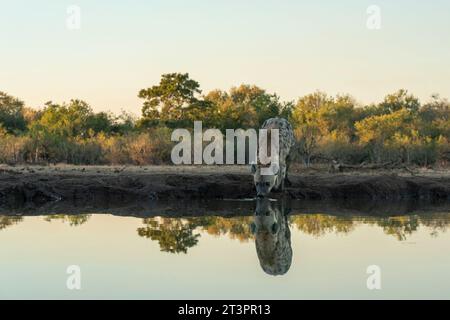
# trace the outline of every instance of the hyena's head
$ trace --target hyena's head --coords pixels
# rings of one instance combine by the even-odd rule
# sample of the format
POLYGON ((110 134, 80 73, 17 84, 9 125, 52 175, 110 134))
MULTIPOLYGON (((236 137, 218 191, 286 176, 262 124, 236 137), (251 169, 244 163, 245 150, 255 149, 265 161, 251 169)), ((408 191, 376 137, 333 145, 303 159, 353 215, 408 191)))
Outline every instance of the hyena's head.
POLYGON ((287 217, 284 213, 282 207, 279 203, 272 202, 267 199, 258 199, 255 214, 254 220, 250 226, 250 228, 254 235, 257 254, 262 268, 268 275, 283 275, 289 270, 292 260, 292 252, 290 240, 290 232, 288 224, 287 217))
POLYGON ((257 196, 258 198, 262 198, 268 196, 272 190, 277 184, 278 174, 268 174, 270 172, 268 167, 264 167, 258 164, 252 164, 251 169, 254 179, 254 183, 256 188, 257 196))

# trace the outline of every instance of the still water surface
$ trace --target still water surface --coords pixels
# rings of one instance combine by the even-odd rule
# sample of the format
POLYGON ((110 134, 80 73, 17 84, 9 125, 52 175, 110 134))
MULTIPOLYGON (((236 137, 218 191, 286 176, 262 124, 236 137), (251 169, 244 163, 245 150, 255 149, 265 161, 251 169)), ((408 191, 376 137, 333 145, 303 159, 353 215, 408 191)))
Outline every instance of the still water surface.
POLYGON ((60 299, 105 298, 120 299, 327 299, 450 298, 450 233, 446 232, 450 222, 450 214, 446 212, 435 212, 404 214, 393 213, 380 215, 322 213, 317 208, 317 213, 288 209, 281 203, 258 202, 253 210, 245 209, 230 216, 207 211, 184 217, 182 212, 175 216, 128 217, 102 213, 94 214, 28 216, 0 216, 0 299, 18 298, 33 299, 55 298, 60 299), (66 268, 71 265, 78 265, 81 269, 81 290, 68 290, 66 268), (366 272, 369 265, 378 265, 381 269, 381 290, 368 290, 366 283, 369 276, 366 272))

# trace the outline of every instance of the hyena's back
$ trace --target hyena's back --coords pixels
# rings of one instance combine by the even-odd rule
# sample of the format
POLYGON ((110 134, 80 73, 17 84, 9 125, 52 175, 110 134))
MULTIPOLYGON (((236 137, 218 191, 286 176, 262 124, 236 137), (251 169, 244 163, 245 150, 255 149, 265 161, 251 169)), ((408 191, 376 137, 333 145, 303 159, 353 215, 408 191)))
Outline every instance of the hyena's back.
POLYGON ((280 161, 284 161, 289 154, 291 149, 295 145, 295 140, 293 130, 291 125, 286 119, 277 117, 275 118, 271 118, 265 121, 260 129, 265 129, 269 130, 274 129, 279 129, 279 139, 280 161))

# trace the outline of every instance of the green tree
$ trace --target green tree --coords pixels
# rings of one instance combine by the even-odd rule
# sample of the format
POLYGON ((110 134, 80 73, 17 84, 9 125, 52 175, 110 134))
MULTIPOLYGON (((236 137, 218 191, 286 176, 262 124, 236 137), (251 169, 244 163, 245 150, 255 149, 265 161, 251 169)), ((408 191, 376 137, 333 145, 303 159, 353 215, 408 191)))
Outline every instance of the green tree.
POLYGON ((442 136, 448 139, 450 138, 450 104, 447 99, 443 99, 438 95, 433 95, 431 101, 422 106, 419 112, 419 116, 421 129, 422 134, 436 139, 442 136))
POLYGON ((41 160, 54 163, 66 161, 68 160, 68 151, 69 147, 68 142, 68 138, 52 131, 38 122, 31 125, 28 133, 31 139, 29 147, 29 157, 32 161, 37 163, 41 160))
POLYGON ((54 163, 61 162, 67 162, 79 164, 84 162, 92 164, 93 159, 97 160, 101 159, 100 154, 99 147, 92 144, 85 143, 86 139, 92 138, 101 132, 110 133, 112 129, 113 120, 111 115, 103 112, 95 114, 89 104, 81 100, 72 100, 67 104, 56 104, 51 102, 47 102, 38 119, 29 125, 29 135, 31 139, 29 154, 29 158, 36 162, 43 160, 54 163))
POLYGON ((64 104, 60 105, 48 101, 44 110, 37 124, 45 129, 50 133, 65 137, 83 136, 87 136, 89 125, 89 120, 92 119, 93 113, 92 108, 85 102, 81 100, 71 100, 68 105, 64 104))
POLYGON ((299 99, 292 113, 292 118, 295 126, 296 126, 295 132, 299 142, 300 154, 303 158, 306 165, 309 166, 313 155, 317 149, 321 138, 328 133, 328 128, 327 123, 323 115, 329 109, 334 100, 326 94, 322 92, 315 92, 315 93, 307 95, 299 99))
POLYGON ((113 122, 112 125, 111 131, 116 134, 122 135, 136 131, 137 127, 136 125, 137 123, 136 117, 132 114, 122 110, 120 114, 116 117, 115 117, 113 122))
POLYGON ((91 135, 95 135, 101 132, 106 133, 111 133, 113 129, 114 121, 114 117, 112 114, 105 112, 100 112, 98 113, 93 113, 88 116, 86 120, 85 127, 91 135))
POLYGON ((293 107, 293 102, 281 102, 280 97, 275 94, 270 94, 264 93, 264 94, 256 98, 254 102, 254 107, 256 112, 257 118, 258 128, 263 124, 265 120, 275 117, 280 117, 290 119, 293 107))
POLYGON ((279 97, 275 94, 269 94, 264 90, 256 86, 248 85, 242 85, 238 87, 234 87, 228 92, 220 90, 213 90, 206 95, 205 100, 211 103, 215 106, 217 120, 215 122, 216 126, 223 130, 225 129, 248 128, 259 128, 267 118, 278 117, 282 117, 289 118, 293 106, 292 102, 281 102, 279 97))
POLYGON ((384 99, 379 105, 380 110, 385 113, 390 113, 398 111, 402 109, 405 109, 411 112, 417 112, 420 107, 420 102, 414 95, 408 94, 408 90, 401 89, 396 92, 392 94, 387 95, 384 99))
POLYGON ((356 103, 353 97, 346 95, 338 95, 336 98, 325 103, 323 107, 323 111, 318 113, 322 116, 325 123, 323 124, 327 127, 322 128, 322 131, 327 131, 332 134, 335 133, 335 135, 347 142, 351 142, 355 140, 355 122, 358 118, 358 114, 355 109, 356 103))
POLYGON ((141 125, 150 126, 162 123, 170 127, 183 126, 188 126, 195 120, 202 120, 206 113, 208 114, 212 105, 202 100, 197 96, 201 94, 200 86, 198 82, 190 78, 188 74, 172 73, 163 75, 159 84, 140 91, 138 96, 145 100, 143 105, 141 125))
POLYGON ((24 108, 24 103, 18 99, 11 96, 3 92, 0 92, 0 127, 4 127, 7 132, 12 133, 17 133, 25 131, 26 127, 26 122, 24 116, 22 112, 24 108))
POLYGON ((411 112, 406 109, 399 109, 397 111, 387 114, 365 118, 365 119, 356 123, 355 125, 360 143, 367 145, 371 149, 372 160, 376 162, 381 162, 383 159, 383 153, 386 147, 390 145, 395 141, 400 139, 409 138, 414 134, 414 118, 411 112))

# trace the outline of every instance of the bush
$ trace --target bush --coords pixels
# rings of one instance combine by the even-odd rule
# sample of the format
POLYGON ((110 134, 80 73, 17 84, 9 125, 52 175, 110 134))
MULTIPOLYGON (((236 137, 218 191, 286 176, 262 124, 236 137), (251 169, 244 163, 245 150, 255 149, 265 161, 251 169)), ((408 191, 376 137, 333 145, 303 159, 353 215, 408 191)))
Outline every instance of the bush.
POLYGON ((132 163, 139 165, 160 164, 169 163, 173 144, 171 141, 171 130, 165 127, 151 128, 148 133, 142 133, 136 136, 129 136, 128 151, 132 163))
POLYGON ((13 164, 22 163, 26 162, 27 158, 26 150, 25 146, 29 143, 29 138, 21 136, 15 136, 7 134, 0 129, 0 163, 13 164))
POLYGON ((319 153, 324 155, 326 158, 338 160, 340 162, 351 164, 359 164, 363 162, 368 160, 370 156, 368 149, 363 146, 356 144, 352 144, 347 142, 339 141, 329 141, 320 146, 318 150, 319 153))

